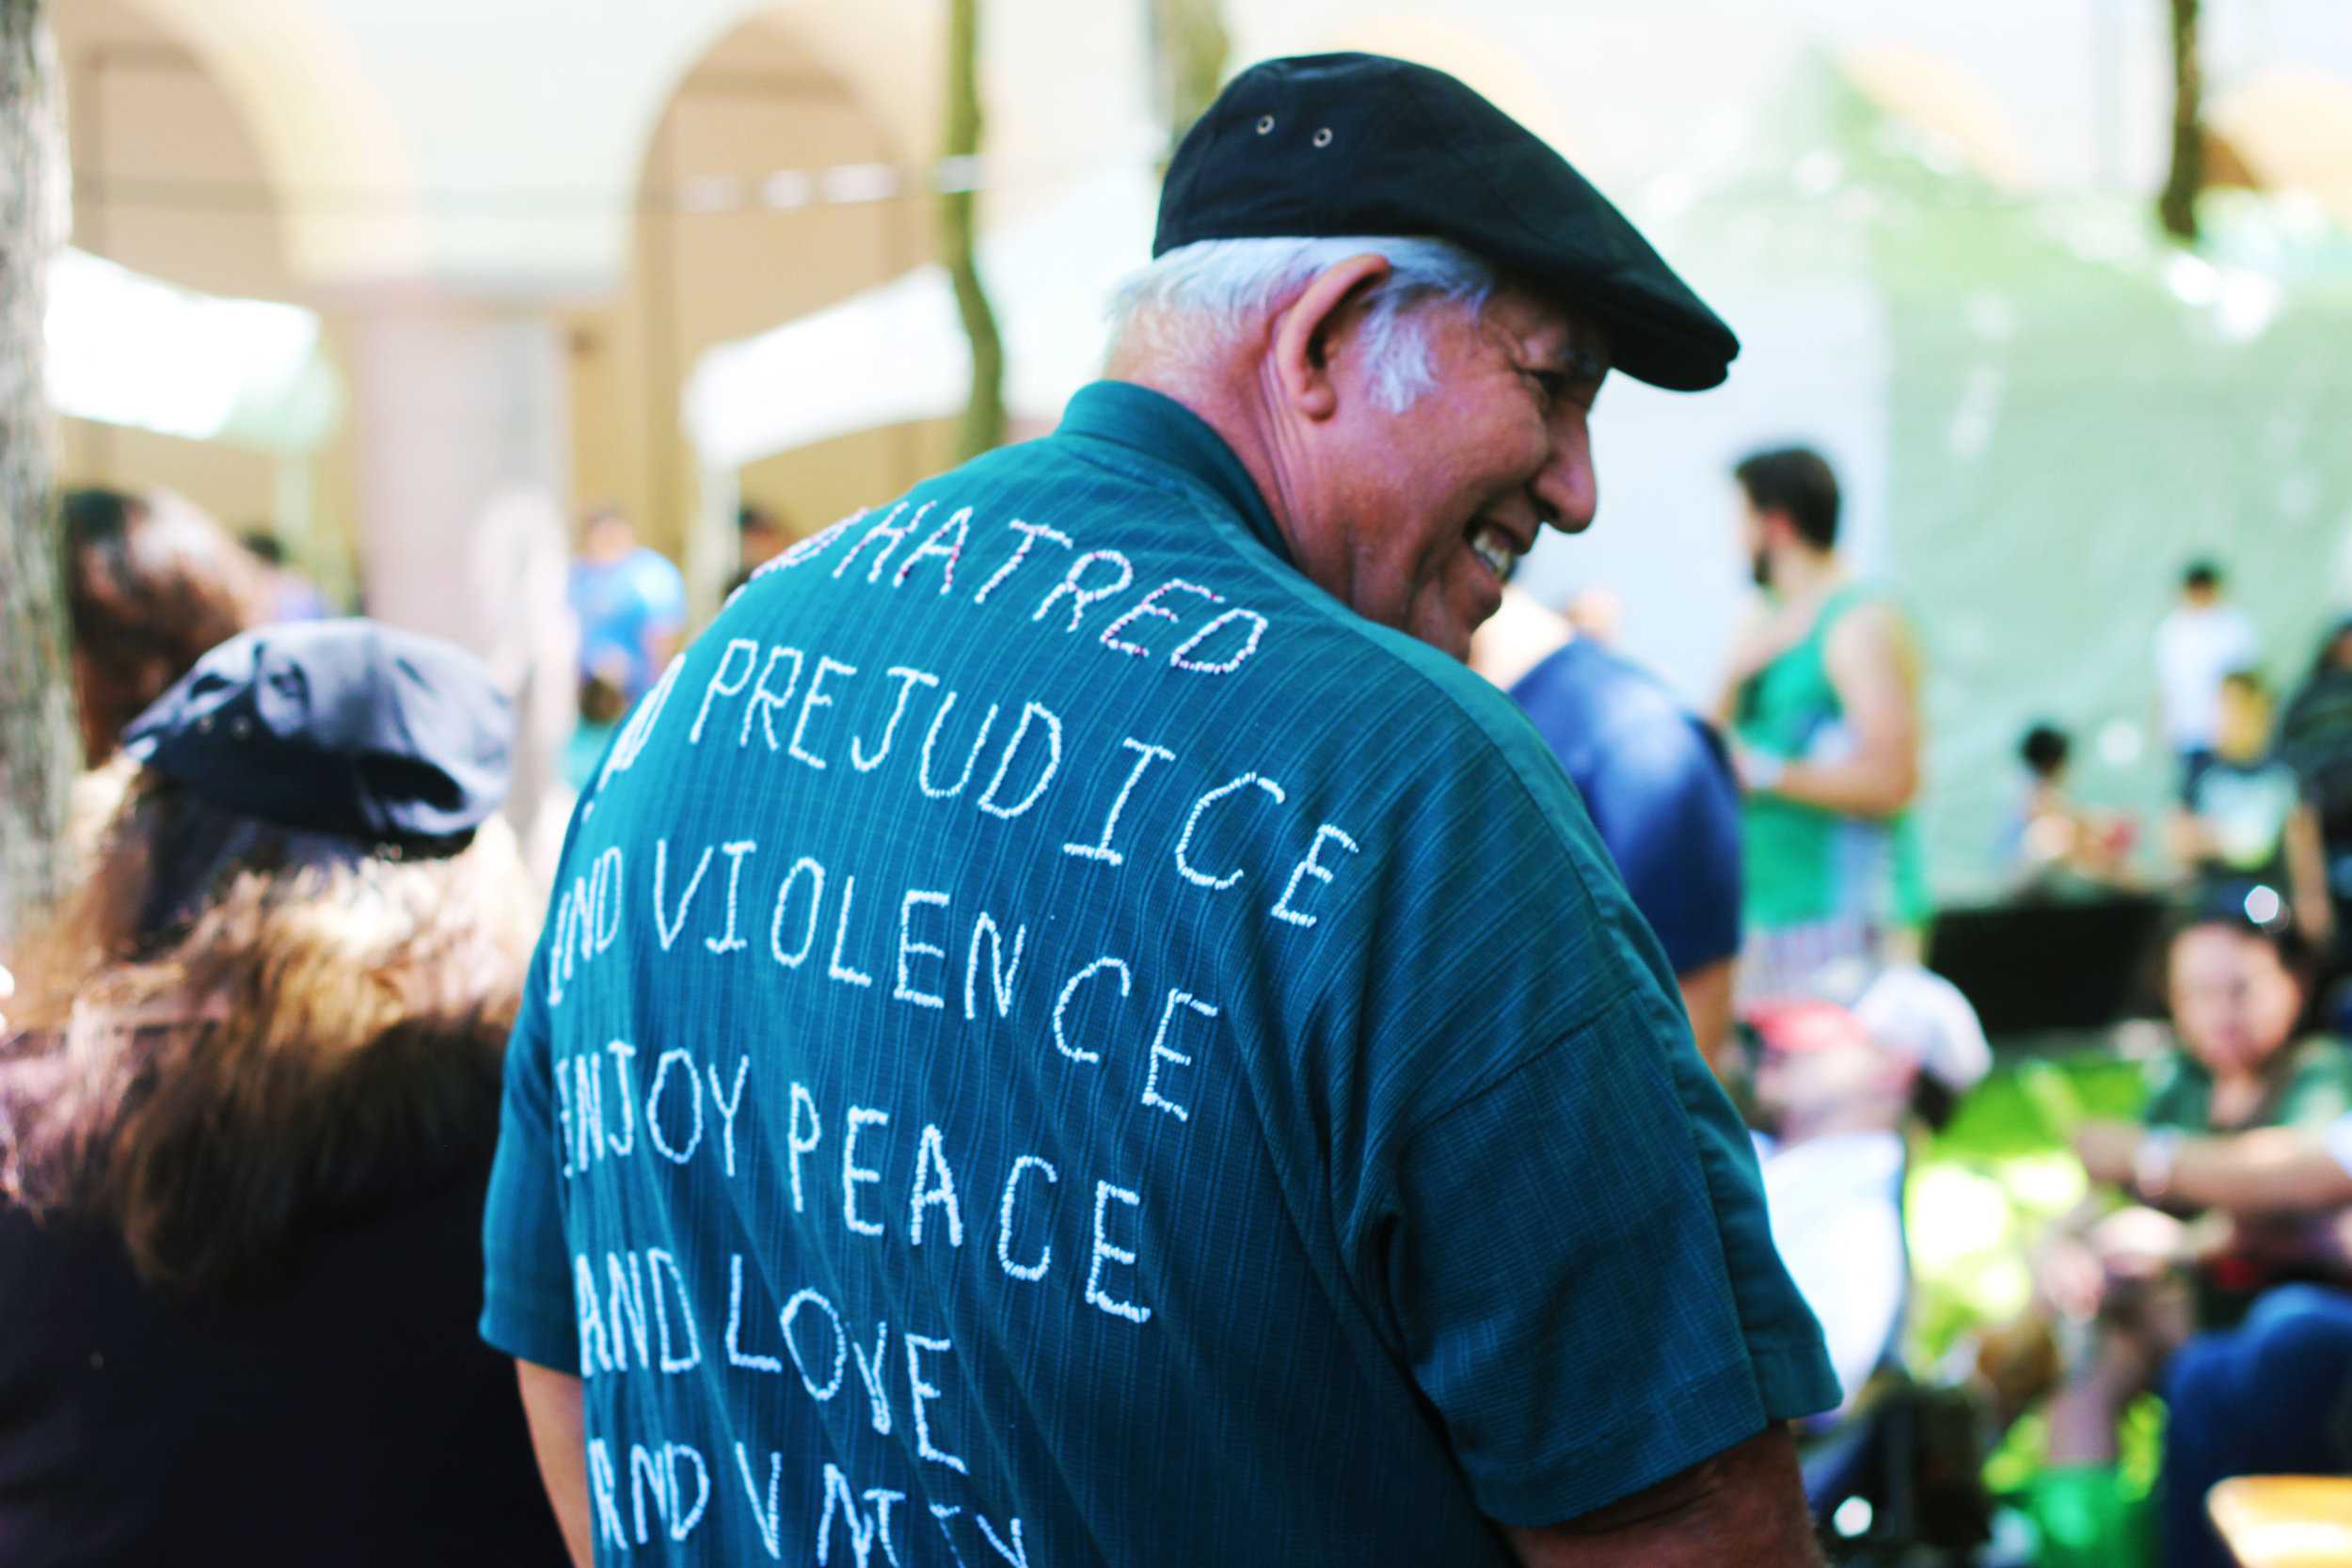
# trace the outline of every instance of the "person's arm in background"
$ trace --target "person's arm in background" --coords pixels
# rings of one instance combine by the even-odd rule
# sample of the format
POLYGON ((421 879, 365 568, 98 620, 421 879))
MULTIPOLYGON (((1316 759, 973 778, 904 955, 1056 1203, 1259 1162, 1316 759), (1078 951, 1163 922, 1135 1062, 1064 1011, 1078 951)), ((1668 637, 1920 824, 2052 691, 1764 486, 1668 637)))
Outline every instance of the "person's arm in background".
POLYGON ((1806 1509, 1793 1443, 1786 1428, 1776 1425, 1652 1488, 1570 1523, 1542 1528, 1504 1528, 1505 1538, 1525 1568, 1692 1568, 1731 1563, 1770 1568, 1811 1568, 1821 1561, 1806 1509))
POLYGON ((1806 623, 1792 619, 1786 609, 1772 610, 1760 607, 1751 610, 1736 632, 1726 657, 1723 683, 1707 716, 1718 732, 1731 734, 1737 720, 1740 695, 1745 686, 1803 636, 1806 623))
POLYGON ((580 1378, 517 1359, 518 1383, 538 1468, 569 1557, 577 1568, 590 1568, 593 1559, 591 1505, 584 1459, 585 1447, 580 1378))
POLYGON ((1679 973, 1677 977, 1698 1052, 1720 1080, 1729 1081, 1731 1065, 1724 1057, 1731 1038, 1737 959, 1728 958, 1697 969, 1679 973))
POLYGON ((2346 1141, 2342 1124, 2324 1132, 2308 1127, 2263 1129, 2224 1137, 2152 1141, 2148 1130, 2132 1124, 2093 1122, 2077 1129, 2074 1143, 2086 1170, 2094 1180, 2137 1191, 2151 1200, 2248 1214, 2313 1213, 2352 1205, 2352 1174, 2330 1145, 2346 1141))
POLYGON ((1856 743, 1851 756, 1836 761, 1788 760, 1760 778, 1752 766, 1742 765, 1741 772, 1752 787, 1828 811, 1854 816, 1891 817, 1906 808, 1917 793, 1920 776, 1915 655, 1908 633, 1890 606, 1877 603, 1857 606, 1832 627, 1824 652, 1824 665, 1856 743))
POLYGON ((2325 953, 2333 940, 2334 914, 2329 893, 2324 842, 2317 813, 2309 800, 2299 800, 2286 822, 2283 846, 2295 920, 2306 939, 2325 953))

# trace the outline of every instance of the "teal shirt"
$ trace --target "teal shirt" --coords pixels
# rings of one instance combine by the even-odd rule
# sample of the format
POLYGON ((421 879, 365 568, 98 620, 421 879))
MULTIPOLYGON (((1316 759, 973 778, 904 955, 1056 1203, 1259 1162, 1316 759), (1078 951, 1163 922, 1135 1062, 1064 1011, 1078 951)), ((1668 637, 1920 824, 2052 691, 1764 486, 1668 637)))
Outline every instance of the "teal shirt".
POLYGON ((747 585, 629 719, 579 811, 509 1059, 504 1130, 485 1225, 485 1338, 516 1356, 581 1375, 601 1562, 1496 1564, 1508 1558, 1486 1519, 1541 1525, 1582 1514, 1838 1396, 1816 1326, 1772 1251, 1748 1139, 1690 1042, 1669 974, 1551 755, 1505 698, 1440 653, 1354 615, 1297 573, 1244 467, 1205 424, 1156 393, 1111 383, 1084 389, 1053 436, 990 454, 801 545, 747 585))

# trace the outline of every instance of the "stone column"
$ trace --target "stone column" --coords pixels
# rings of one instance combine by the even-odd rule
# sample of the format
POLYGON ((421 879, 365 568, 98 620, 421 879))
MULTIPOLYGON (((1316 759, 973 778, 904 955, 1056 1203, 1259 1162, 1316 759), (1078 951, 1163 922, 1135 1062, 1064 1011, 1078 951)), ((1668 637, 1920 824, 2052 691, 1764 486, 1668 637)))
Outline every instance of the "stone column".
POLYGON ((421 292, 376 294, 358 304, 353 318, 359 554, 366 612, 388 622, 450 639, 482 655, 517 703, 518 737, 516 774, 508 813, 539 874, 548 875, 569 803, 557 767, 576 712, 575 634, 565 597, 570 551, 568 389, 562 335, 551 313, 421 292))

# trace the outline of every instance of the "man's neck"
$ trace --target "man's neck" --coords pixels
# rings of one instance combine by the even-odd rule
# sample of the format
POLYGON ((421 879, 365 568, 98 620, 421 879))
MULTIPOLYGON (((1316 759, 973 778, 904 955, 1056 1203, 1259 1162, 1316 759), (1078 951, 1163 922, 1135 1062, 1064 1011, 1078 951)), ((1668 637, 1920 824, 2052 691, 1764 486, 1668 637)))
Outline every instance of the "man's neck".
POLYGON ((1225 367, 1205 361, 1187 365, 1143 354, 1115 356, 1104 373, 1110 379, 1126 381, 1168 397, 1202 420, 1233 452, 1257 490, 1294 560, 1305 565, 1293 475, 1298 471, 1299 456, 1286 440, 1282 424, 1266 416, 1279 388, 1260 382, 1273 373, 1269 356, 1257 355, 1252 374, 1224 375, 1225 367))
POLYGON ((1818 604, 1844 579, 1843 567, 1835 552, 1790 548, 1777 555, 1772 562, 1772 593, 1782 605, 1793 607, 1818 604))

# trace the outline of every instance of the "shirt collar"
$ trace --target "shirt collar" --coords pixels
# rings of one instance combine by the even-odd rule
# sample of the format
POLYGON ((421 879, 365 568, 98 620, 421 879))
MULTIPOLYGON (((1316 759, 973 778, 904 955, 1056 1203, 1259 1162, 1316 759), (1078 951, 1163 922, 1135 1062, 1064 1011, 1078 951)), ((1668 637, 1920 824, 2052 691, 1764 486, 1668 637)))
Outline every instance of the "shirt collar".
POLYGON ((1251 533, 1286 566, 1296 564, 1253 478, 1225 440, 1199 416, 1167 395, 1133 383, 1106 380, 1087 385, 1072 396, 1056 435, 1094 438, 1115 444, 1178 473, 1209 490, 1244 522, 1251 533))

